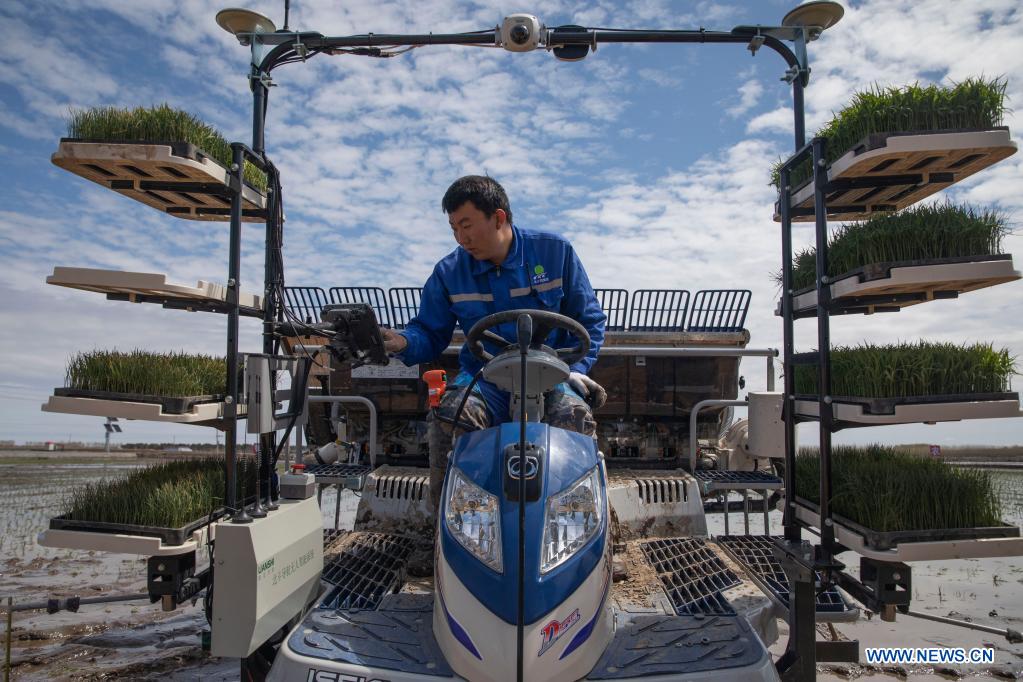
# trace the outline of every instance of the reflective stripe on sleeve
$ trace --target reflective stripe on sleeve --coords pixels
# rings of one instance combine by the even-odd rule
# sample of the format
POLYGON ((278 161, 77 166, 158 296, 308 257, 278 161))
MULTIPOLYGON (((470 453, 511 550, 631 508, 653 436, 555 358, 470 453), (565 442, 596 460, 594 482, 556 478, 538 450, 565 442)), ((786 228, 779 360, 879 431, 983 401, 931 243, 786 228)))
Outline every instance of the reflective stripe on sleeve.
POLYGON ((483 302, 493 302, 494 298, 492 294, 474 293, 468 293, 464 294, 454 294, 449 296, 449 299, 452 304, 462 302, 478 301, 483 302))

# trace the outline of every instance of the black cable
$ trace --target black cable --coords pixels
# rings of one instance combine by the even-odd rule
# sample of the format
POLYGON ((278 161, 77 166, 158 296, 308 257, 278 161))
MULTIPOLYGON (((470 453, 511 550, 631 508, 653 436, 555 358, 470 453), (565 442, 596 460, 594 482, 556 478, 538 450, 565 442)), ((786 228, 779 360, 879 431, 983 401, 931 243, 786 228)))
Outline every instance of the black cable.
MULTIPOLYGON (((460 419, 462 411, 473 388, 482 374, 483 368, 481 367, 474 375, 471 380, 462 397, 453 419, 449 422, 457 426, 462 424, 460 419)), ((441 420, 447 422, 446 418, 441 420)))
POLYGON ((524 544, 526 489, 526 423, 527 411, 526 407, 527 395, 527 356, 529 348, 528 339, 532 338, 532 318, 526 314, 519 317, 517 325, 517 340, 519 345, 521 366, 519 390, 520 394, 519 460, 518 511, 518 586, 517 621, 517 682, 523 682, 524 664, 524 623, 525 581, 524 577, 525 567, 524 544))
MULTIPOLYGON (((296 391, 294 385, 292 388, 292 403, 296 402, 294 396, 300 396, 297 406, 293 404, 290 406, 293 413, 286 428, 283 436, 275 449, 272 460, 272 469, 276 468, 279 458, 284 446, 288 441, 292 430, 304 408, 306 391, 304 390, 296 391)), ((302 375, 300 381, 296 376, 297 385, 304 388, 307 384, 309 372, 311 368, 311 363, 307 361, 303 365, 302 375)))

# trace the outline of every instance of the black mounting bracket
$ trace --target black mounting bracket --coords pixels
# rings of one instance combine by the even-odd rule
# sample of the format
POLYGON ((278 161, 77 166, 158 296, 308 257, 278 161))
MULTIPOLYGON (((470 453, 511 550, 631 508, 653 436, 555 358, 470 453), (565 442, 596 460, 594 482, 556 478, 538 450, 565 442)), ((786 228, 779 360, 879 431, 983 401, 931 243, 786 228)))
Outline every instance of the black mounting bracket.
POLYGON ((838 574, 838 584, 847 592, 867 608, 880 614, 883 621, 894 621, 896 609, 904 610, 911 602, 911 566, 901 562, 882 562, 866 557, 860 557, 860 576, 859 580, 843 572, 838 574))

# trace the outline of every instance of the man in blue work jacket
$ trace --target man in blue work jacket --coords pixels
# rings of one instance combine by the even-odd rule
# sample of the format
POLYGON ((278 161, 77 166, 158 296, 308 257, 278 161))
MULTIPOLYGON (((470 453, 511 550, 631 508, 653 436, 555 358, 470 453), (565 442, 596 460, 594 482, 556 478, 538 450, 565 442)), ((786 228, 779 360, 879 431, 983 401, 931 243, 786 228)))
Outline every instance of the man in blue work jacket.
MULTIPOLYGON (((606 319, 582 265, 569 242, 559 235, 520 229, 512 224, 512 214, 505 190, 493 179, 481 176, 464 176, 453 183, 441 200, 458 247, 436 265, 423 289, 419 313, 402 331, 384 330, 385 349, 407 365, 430 361, 439 356, 450 342, 456 322, 466 331, 486 315, 506 310, 533 309, 553 311, 575 319, 587 329, 591 342, 588 355, 570 367, 570 378, 545 395, 545 423, 594 436, 596 427, 586 396, 598 408, 607 398, 603 388, 587 376, 603 342, 606 319)), ((448 386, 435 413, 428 415, 431 497, 435 510, 439 508, 440 493, 454 434, 453 419, 465 390, 482 364, 464 344, 459 355, 461 372, 448 386)), ((480 378, 464 407, 459 422, 480 429, 510 421, 508 393, 480 378)), ((549 347, 575 346, 565 331, 557 330, 547 340, 549 347)))

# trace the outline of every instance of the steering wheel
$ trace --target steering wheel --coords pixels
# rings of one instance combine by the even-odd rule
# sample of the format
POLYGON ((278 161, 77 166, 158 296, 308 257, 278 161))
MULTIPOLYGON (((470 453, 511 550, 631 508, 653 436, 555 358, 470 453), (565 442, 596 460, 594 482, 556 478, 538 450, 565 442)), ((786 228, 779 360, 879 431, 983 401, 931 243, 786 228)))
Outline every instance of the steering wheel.
POLYGON ((543 342, 552 331, 559 329, 567 332, 579 342, 578 346, 553 349, 557 357, 570 365, 586 357, 590 347, 590 337, 586 329, 578 321, 557 313, 535 309, 518 309, 494 313, 479 320, 468 332, 466 342, 470 351, 476 357, 485 363, 495 356, 487 351, 482 343, 484 339, 498 345, 499 353, 515 344, 491 330, 504 322, 516 322, 521 314, 529 315, 533 321, 533 331, 530 343, 531 348, 539 349, 543 342))

